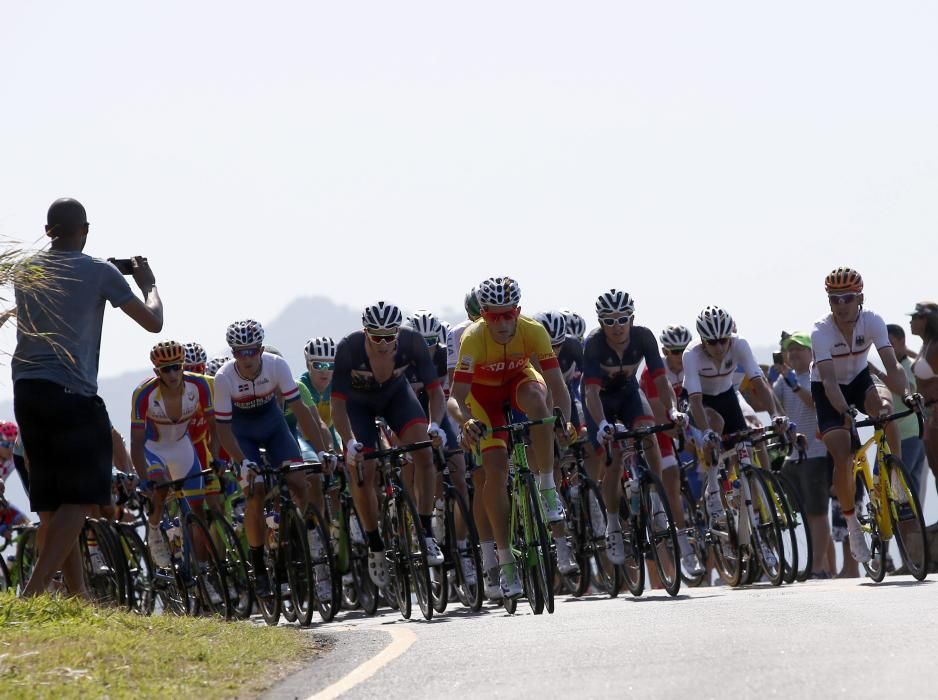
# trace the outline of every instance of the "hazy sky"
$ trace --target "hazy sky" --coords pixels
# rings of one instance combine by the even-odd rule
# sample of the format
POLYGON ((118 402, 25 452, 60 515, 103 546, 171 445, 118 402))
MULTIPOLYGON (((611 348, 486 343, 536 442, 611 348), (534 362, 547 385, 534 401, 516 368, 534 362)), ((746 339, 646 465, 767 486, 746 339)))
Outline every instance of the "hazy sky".
MULTIPOLYGON (((521 282, 525 311, 568 305, 590 318, 594 297, 610 285, 627 289, 637 298, 639 321, 654 327, 692 320, 708 302, 726 306, 753 344, 771 344, 781 328, 805 327, 825 310, 822 278, 831 267, 848 263, 865 274, 868 306, 895 321, 920 298, 938 297, 932 273, 938 216, 938 40, 938 7, 933 3, 568 3, 290 3, 182 2, 4 3, 0 22, 0 236, 39 242, 48 203, 60 196, 75 196, 86 205, 92 225, 86 252, 98 256, 146 254, 155 270, 167 312, 164 336, 219 346, 228 321, 248 316, 270 322, 294 297, 317 292, 356 306, 383 296, 410 308, 459 306, 465 289, 488 275, 510 273, 521 282)), ((115 311, 105 321, 101 377, 142 366, 155 339, 115 311)), ((0 344, 9 353, 14 343, 8 328, 0 344)), ((4 372, 0 392, 10 396, 9 374, 4 372)))

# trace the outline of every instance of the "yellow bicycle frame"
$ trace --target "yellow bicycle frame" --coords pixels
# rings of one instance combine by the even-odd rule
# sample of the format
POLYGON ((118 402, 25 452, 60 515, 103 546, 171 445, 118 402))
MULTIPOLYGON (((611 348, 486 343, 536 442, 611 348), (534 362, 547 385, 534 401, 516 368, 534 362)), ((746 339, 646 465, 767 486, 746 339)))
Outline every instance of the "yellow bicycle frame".
MULTIPOLYGON (((889 492, 890 487, 888 475, 884 468, 886 456, 890 455, 891 451, 885 437, 885 430, 880 427, 875 430, 874 435, 865 442, 854 455, 853 466, 853 473, 854 479, 861 473, 865 485, 870 495, 871 508, 879 530, 880 540, 885 544, 893 537, 892 521, 883 505, 890 503, 889 492), (878 484, 874 483, 872 467, 867 457, 867 453, 872 444, 876 444, 877 450, 879 475, 878 484)), ((866 531, 869 526, 863 526, 866 531)))

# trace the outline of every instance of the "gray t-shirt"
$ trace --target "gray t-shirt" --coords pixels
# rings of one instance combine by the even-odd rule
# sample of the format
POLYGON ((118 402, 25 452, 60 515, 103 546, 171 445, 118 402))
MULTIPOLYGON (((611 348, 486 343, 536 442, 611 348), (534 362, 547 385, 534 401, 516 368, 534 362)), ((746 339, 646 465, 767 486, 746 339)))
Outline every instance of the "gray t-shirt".
POLYGON ((39 252, 27 262, 31 269, 30 277, 40 273, 48 277, 47 288, 38 291, 15 284, 15 296, 17 308, 17 344, 11 364, 14 383, 20 379, 44 379, 60 385, 80 395, 91 396, 97 394, 97 375, 105 302, 109 301, 115 308, 133 299, 134 294, 126 280, 112 264, 76 251, 48 251, 39 252))
MULTIPOLYGON (((816 410, 805 405, 799 396, 788 386, 783 377, 779 377, 772 386, 776 396, 781 402, 785 412, 791 421, 795 423, 797 432, 805 434, 807 441, 807 459, 825 457, 827 453, 826 445, 817 437, 817 417, 816 410)), ((797 375, 800 391, 811 393, 810 370, 797 375)), ((797 461, 799 457, 797 450, 793 450, 787 461, 797 461)))

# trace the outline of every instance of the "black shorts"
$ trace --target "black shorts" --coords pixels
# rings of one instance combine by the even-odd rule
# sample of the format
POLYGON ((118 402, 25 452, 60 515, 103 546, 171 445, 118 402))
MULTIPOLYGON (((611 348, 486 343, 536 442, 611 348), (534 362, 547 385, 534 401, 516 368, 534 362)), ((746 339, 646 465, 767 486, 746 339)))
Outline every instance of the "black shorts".
POLYGON ((411 426, 417 424, 428 424, 427 416, 410 384, 405 380, 386 390, 362 397, 349 395, 346 402, 346 409, 353 433, 368 451, 377 449, 378 431, 375 422, 376 417, 383 417, 392 431, 399 436, 411 426))
POLYGON ((14 386, 14 411, 29 463, 30 507, 35 512, 54 511, 62 505, 111 505, 112 444, 111 425, 104 402, 99 396, 88 397, 70 392, 60 385, 49 381, 36 379, 19 379, 14 386))
MULTIPOLYGON (((844 425, 844 416, 835 409, 828 398, 822 381, 811 381, 811 391, 817 413, 818 431, 821 435, 833 429, 846 429, 844 425)), ((847 404, 858 408, 861 412, 865 412, 865 401, 867 393, 875 387, 868 368, 864 368, 848 385, 839 385, 847 404)))
POLYGON ((717 395, 702 395, 703 406, 714 410, 723 418, 724 422, 722 433, 727 434, 744 431, 749 428, 743 415, 736 392, 735 387, 717 395))
POLYGON ((807 515, 827 515, 830 507, 830 494, 832 482, 832 462, 829 456, 806 459, 804 462, 787 461, 783 464, 781 472, 789 478, 795 487, 801 499, 807 515))
MULTIPOLYGON (((613 392, 599 392, 605 420, 611 423, 620 422, 628 429, 632 429, 637 421, 644 419, 653 420, 653 413, 643 391, 637 387, 631 390, 626 389, 613 392)), ((600 441, 598 435, 598 426, 593 420, 588 410, 583 411, 589 439, 596 449, 600 449, 600 441)))

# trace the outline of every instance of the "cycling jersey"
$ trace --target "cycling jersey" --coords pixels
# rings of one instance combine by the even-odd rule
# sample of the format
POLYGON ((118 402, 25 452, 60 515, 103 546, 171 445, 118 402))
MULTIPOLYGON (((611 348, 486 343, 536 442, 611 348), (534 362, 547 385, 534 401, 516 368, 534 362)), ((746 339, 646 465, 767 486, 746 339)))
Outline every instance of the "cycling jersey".
POLYGON ((217 371, 214 382, 216 419, 220 422, 230 422, 238 417, 252 419, 272 412, 276 415, 280 415, 280 408, 277 400, 278 390, 285 403, 299 399, 299 390, 284 359, 271 353, 263 352, 259 374, 253 379, 244 378, 238 372, 236 362, 231 359, 217 371))
MULTIPOLYGON (((646 366, 642 371, 639 382, 640 387, 648 399, 659 398, 659 393, 653 377, 646 366)), ((687 395, 683 385, 683 381, 684 371, 679 374, 672 373, 665 364, 664 368, 666 377, 674 392, 675 396, 678 400, 685 399, 687 395)))
MULTIPOLYGON (((202 442, 208 443, 209 437, 208 419, 200 404, 189 423, 188 429, 189 437, 195 445, 202 442)), ((214 392, 213 384, 214 378, 206 375, 195 375, 204 378, 208 385, 211 392, 214 392)))
POLYGON ((438 378, 423 337, 414 331, 407 328, 401 328, 398 333, 394 358, 394 365, 390 378, 380 383, 375 377, 365 347, 365 331, 356 331, 340 341, 336 349, 335 368, 333 376, 333 396, 346 400, 354 396, 367 397, 392 391, 408 382, 406 375, 408 368, 412 366, 418 377, 429 389, 440 383, 438 378))
POLYGON ((183 372, 183 389, 181 399, 181 412, 178 419, 174 419, 168 415, 162 395, 159 377, 152 377, 142 382, 133 392, 131 423, 132 428, 144 428, 147 441, 167 443, 176 442, 188 437, 189 423, 198 412, 206 419, 214 414, 212 390, 204 376, 188 372, 183 372))
POLYGON ((539 322, 524 316, 519 316, 517 320, 516 333, 505 346, 496 342, 489 332, 484 318, 474 322, 462 335, 454 381, 476 385, 497 386, 505 385, 532 367, 531 358, 535 358, 543 371, 560 367, 546 330, 539 322))
POLYGON ((11 457, 3 461, 0 465, 0 481, 5 481, 9 476, 15 469, 15 463, 11 454, 11 457))
POLYGON ((853 338, 848 342, 834 323, 833 316, 829 314, 815 323, 811 336, 814 360, 811 371, 811 382, 822 381, 816 365, 820 362, 833 361, 837 384, 848 385, 868 366, 868 354, 872 345, 878 350, 892 347, 889 340, 885 322, 878 314, 868 310, 861 309, 853 333, 853 338))
MULTIPOLYGON (((441 383, 445 382, 447 375, 447 350, 437 343, 436 345, 428 348, 436 375, 441 383)), ((429 397, 426 387, 419 377, 417 373, 416 367, 412 365, 406 369, 407 378, 426 411, 429 397)))
POLYGON ((654 334, 647 327, 633 326, 630 332, 629 344, 624 349, 621 356, 609 345, 602 328, 594 329, 587 337, 583 355, 584 363, 583 386, 599 385, 601 393, 624 391, 632 393, 639 390, 636 372, 643 359, 653 379, 664 374, 664 366, 654 334))
POLYGON ((748 342, 742 338, 732 337, 726 353, 718 366, 706 352, 701 341, 697 342, 686 350, 683 357, 684 375, 684 388, 689 395, 702 393, 707 396, 718 396, 734 388, 734 377, 738 366, 742 367, 746 376, 750 378, 763 377, 763 373, 753 354, 748 342))
POLYGON ((306 387, 320 417, 329 430, 332 436, 334 449, 341 449, 341 442, 333 422, 331 408, 332 381, 327 385, 321 394, 317 390, 313 384, 308 371, 299 376, 297 383, 306 387))
POLYGON ((446 367, 447 371, 455 369, 458 363, 458 359, 461 339, 466 329, 472 325, 474 322, 468 319, 452 327, 447 335, 446 348, 446 367))

